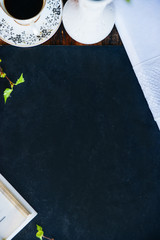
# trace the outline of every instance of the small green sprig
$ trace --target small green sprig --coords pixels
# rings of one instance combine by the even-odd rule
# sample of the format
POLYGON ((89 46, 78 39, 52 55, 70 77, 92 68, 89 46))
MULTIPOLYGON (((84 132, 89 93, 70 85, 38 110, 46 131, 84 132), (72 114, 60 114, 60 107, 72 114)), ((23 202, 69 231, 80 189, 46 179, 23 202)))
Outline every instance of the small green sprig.
POLYGON ((41 240, 43 240, 43 238, 50 240, 56 240, 53 238, 49 238, 45 236, 44 237, 44 232, 41 226, 37 225, 35 226, 37 226, 37 230, 36 237, 40 239, 41 240))
MULTIPOLYGON (((20 79, 17 79, 16 83, 14 83, 10 80, 6 74, 6 72, 5 74, 3 70, 0 66, 0 78, 5 78, 9 81, 10 85, 10 88, 6 88, 3 93, 4 99, 5 104, 7 100, 11 95, 11 94, 13 91, 14 86, 16 86, 24 82, 23 72, 21 75, 19 78, 20 79)), ((1 58, 0 61, 1 62, 2 62, 1 58)))

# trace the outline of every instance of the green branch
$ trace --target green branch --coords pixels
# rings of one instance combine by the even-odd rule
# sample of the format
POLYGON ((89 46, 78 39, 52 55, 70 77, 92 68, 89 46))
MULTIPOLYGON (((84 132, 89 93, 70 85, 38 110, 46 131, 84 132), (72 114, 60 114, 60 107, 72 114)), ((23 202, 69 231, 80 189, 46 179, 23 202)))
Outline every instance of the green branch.
MULTIPOLYGON (((0 78, 6 78, 10 84, 10 88, 6 88, 3 93, 4 99, 5 104, 7 100, 11 95, 11 94, 13 91, 14 86, 16 86, 24 82, 23 73, 21 75, 19 78, 20 79, 17 79, 16 83, 14 83, 10 80, 6 74, 7 73, 4 73, 2 68, 0 66, 0 78)), ((2 62, 1 58, 0 61, 1 62, 2 62)))
POLYGON ((56 240, 53 238, 49 238, 45 236, 44 237, 44 232, 41 226, 37 225, 35 226, 37 226, 37 230, 36 237, 40 239, 40 240, 44 240, 42 239, 44 238, 48 240, 56 240))

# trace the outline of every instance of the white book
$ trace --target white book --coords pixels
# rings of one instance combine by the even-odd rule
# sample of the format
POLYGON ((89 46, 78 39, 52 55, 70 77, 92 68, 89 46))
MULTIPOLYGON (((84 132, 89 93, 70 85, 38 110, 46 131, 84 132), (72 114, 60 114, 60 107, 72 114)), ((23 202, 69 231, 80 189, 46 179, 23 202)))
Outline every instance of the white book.
POLYGON ((116 14, 116 26, 128 55, 134 70, 149 106, 155 120, 160 128, 160 0, 130 0, 130 3, 128 3, 124 0, 115 0, 116 14))
POLYGON ((0 173, 0 240, 4 239, 8 240, 12 239, 15 235, 37 215, 36 211, 25 201, 22 197, 10 184, 0 173))

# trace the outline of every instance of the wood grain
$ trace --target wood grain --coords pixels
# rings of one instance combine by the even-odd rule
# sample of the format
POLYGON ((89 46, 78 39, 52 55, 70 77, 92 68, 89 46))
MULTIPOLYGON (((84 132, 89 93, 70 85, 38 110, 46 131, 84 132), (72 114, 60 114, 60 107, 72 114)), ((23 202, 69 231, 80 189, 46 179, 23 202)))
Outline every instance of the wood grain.
MULTIPOLYGON (((79 43, 75 41, 68 35, 63 26, 63 24, 62 23, 60 27, 53 37, 43 44, 44 45, 85 45, 80 43, 79 43)), ((118 33, 116 29, 116 27, 115 26, 109 36, 102 41, 96 44, 92 44, 95 45, 122 45, 122 43, 118 33)), ((9 45, 3 41, 0 38, 0 45, 9 45)))
POLYGON ((18 211, 20 211, 26 218, 29 214, 30 216, 30 213, 13 195, 1 181, 0 184, 0 193, 1 191, 3 195, 16 207, 18 211))

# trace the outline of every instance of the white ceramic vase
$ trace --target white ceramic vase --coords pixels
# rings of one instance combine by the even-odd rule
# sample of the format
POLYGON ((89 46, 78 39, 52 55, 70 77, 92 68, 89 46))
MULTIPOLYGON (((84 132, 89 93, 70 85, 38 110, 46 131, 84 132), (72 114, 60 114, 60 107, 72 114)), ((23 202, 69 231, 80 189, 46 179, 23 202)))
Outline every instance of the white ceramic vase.
POLYGON ((63 11, 63 22, 65 29, 72 38, 77 41, 84 44, 93 44, 98 42, 102 40, 109 35, 114 25, 115 20, 115 16, 114 5, 112 0, 68 0, 65 5, 63 11))

